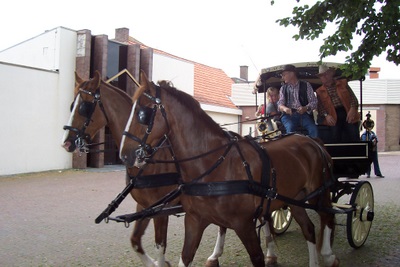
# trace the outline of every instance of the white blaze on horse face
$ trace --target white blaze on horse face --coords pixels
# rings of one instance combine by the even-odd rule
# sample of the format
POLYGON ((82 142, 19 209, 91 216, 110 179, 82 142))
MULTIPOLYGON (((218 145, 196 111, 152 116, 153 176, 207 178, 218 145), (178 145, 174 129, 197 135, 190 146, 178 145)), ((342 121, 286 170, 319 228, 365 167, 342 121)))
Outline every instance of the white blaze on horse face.
MULTIPOLYGON (((66 126, 72 126, 72 122, 74 118, 75 112, 78 106, 78 104, 80 101, 80 96, 78 93, 78 95, 74 101, 73 104, 73 108, 70 114, 70 117, 68 122, 66 126)), ((62 140, 62 146, 63 146, 68 137, 70 131, 67 128, 64 132, 64 134, 62 140)))
MULTIPOLYGON (((125 128, 125 132, 129 132, 129 130, 131 126, 135 112, 136 105, 137 103, 137 99, 133 104, 130 116, 127 122, 127 124, 125 128)), ((120 155, 119 155, 121 160, 123 160, 123 157, 122 152, 124 149, 125 142, 126 138, 126 135, 123 135, 121 140, 120 149, 120 155)))

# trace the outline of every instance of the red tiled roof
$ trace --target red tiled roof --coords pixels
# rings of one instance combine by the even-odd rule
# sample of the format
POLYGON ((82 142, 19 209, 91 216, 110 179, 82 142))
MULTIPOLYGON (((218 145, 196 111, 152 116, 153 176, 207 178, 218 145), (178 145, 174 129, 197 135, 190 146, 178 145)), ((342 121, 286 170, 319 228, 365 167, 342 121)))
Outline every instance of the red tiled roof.
POLYGON ((228 97, 231 95, 231 87, 233 83, 234 83, 232 79, 227 76, 225 72, 220 69, 215 68, 200 64, 194 62, 194 96, 200 103, 213 105, 231 108, 237 108, 228 97))
MULTIPOLYGON (((228 97, 231 96, 231 87, 234 83, 232 79, 226 75, 226 74, 223 70, 204 65, 196 62, 179 57, 157 49, 153 48, 154 52, 160 54, 168 56, 174 58, 183 60, 194 64, 194 96, 196 100, 203 104, 213 105, 218 106, 229 108, 238 109, 228 97)), ((140 46, 144 48, 148 48, 149 47, 131 37, 130 36, 128 44, 140 44, 140 46)))

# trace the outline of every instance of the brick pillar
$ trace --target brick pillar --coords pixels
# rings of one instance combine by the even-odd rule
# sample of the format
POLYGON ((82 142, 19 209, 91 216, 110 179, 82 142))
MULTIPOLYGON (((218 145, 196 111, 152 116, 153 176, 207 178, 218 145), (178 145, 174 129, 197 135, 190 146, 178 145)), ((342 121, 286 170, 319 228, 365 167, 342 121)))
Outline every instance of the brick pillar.
MULTIPOLYGON (((134 45, 129 45, 127 48, 127 65, 126 67, 130 74, 135 78, 137 82, 139 82, 140 66, 140 57, 141 53, 140 46, 139 44, 132 44, 134 45)), ((126 87, 126 92, 132 97, 134 93, 137 88, 136 84, 129 78, 127 78, 126 87)))
POLYGON ((141 48, 140 59, 140 69, 144 71, 146 74, 150 82, 151 80, 152 82, 152 78, 153 60, 153 49, 151 48, 143 48, 142 50, 141 48))
MULTIPOLYGON (((105 79, 107 72, 108 39, 108 35, 98 35, 93 38, 93 44, 94 46, 92 58, 93 57, 92 73, 97 70, 99 71, 103 80, 105 79)), ((89 159, 89 166, 91 167, 100 168, 104 167, 104 153, 91 153, 89 159)), ((103 127, 98 133, 92 140, 93 143, 99 143, 104 142, 105 138, 105 130, 103 127)), ((97 149, 102 150, 104 149, 104 144, 96 147, 97 149)))
MULTIPOLYGON (((90 74, 90 69, 91 47, 91 30, 81 30, 77 32, 77 44, 76 67, 76 71, 81 78, 88 81, 90 74)), ((72 168, 83 169, 87 167, 87 154, 84 153, 80 155, 74 152, 73 157, 72 168)))
POLYGON ((127 28, 119 28, 115 30, 115 40, 119 42, 126 43, 129 41, 129 29, 127 28))
POLYGON ((248 66, 242 65, 244 66, 240 66, 240 78, 246 81, 248 81, 248 66))

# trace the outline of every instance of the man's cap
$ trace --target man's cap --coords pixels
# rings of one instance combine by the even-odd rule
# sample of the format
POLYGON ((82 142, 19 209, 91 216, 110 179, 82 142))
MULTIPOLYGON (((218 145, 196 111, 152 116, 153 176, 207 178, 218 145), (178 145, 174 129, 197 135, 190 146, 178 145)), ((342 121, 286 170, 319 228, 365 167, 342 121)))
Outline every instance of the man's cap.
POLYGON ((333 72, 335 72, 335 68, 329 67, 325 65, 320 65, 319 68, 319 73, 317 75, 318 77, 330 71, 333 72))
POLYGON ((289 65, 284 65, 284 66, 281 72, 283 73, 285 71, 296 72, 296 67, 294 65, 288 64, 289 65))

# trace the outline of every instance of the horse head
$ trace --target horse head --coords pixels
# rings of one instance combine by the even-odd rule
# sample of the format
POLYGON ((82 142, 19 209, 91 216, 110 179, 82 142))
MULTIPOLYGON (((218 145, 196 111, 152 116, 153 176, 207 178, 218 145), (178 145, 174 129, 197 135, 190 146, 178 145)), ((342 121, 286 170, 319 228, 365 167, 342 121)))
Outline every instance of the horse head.
POLYGON ((75 95, 74 101, 71 105, 71 112, 68 124, 64 126, 65 132, 63 138, 62 145, 68 152, 72 152, 79 150, 87 152, 87 145, 97 132, 100 129, 108 123, 108 119, 101 102, 100 97, 100 87, 102 82, 101 80, 100 73, 96 71, 93 78, 85 82, 76 72, 75 75, 75 82, 76 86, 74 91, 75 95))
POLYGON ((128 166, 133 166, 140 167, 145 163, 145 159, 150 157, 169 132, 169 127, 164 108, 161 102, 161 88, 149 81, 144 72, 141 72, 141 85, 135 93, 132 99, 133 105, 130 116, 123 135, 120 147, 120 159, 128 166))

